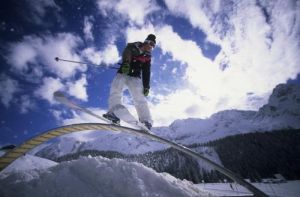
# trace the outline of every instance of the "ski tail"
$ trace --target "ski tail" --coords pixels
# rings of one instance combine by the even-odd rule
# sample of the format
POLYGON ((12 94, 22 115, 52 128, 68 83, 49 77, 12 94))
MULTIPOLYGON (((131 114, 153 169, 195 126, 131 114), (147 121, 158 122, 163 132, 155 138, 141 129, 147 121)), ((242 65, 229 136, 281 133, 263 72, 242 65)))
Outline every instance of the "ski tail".
POLYGON ((53 95, 56 101, 57 101, 73 109, 81 111, 90 115, 97 118, 110 124, 114 124, 113 122, 103 117, 98 115, 91 111, 86 108, 80 106, 76 104, 67 98, 65 94, 63 92, 57 91, 56 90, 53 95))
POLYGON ((53 95, 56 101, 57 101, 68 106, 68 107, 72 107, 71 108, 80 110, 80 108, 69 100, 67 98, 63 92, 57 91, 53 93, 53 95))

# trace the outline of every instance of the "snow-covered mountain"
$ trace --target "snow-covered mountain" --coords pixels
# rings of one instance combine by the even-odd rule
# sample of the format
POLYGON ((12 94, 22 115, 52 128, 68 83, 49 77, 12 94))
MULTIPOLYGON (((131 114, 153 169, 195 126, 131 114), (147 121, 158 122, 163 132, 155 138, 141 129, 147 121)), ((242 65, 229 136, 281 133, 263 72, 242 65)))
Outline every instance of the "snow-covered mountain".
MULTIPOLYGON (((160 136, 186 145, 202 143, 222 138, 233 135, 252 132, 269 131, 287 128, 300 128, 300 85, 296 84, 279 84, 273 91, 267 104, 263 106, 257 111, 227 110, 219 112, 206 119, 200 119, 192 118, 174 121, 169 127, 158 127, 153 129, 154 133, 160 136)), ((92 150, 115 151, 126 154, 136 154, 166 149, 166 146, 157 142, 123 133, 116 134, 104 131, 87 131, 63 136, 53 141, 40 151, 42 155, 46 154, 48 158, 58 157, 67 154, 85 150, 92 150)), ((197 150, 209 157, 205 151, 197 150)), ((38 152, 40 149, 34 151, 38 152)))
POLYGON ((194 119, 176 120, 169 127, 176 137, 180 142, 185 144, 200 143, 232 135, 260 131, 269 131, 289 128, 293 128, 295 129, 300 128, 300 85, 296 84, 279 84, 273 91, 267 104, 263 106, 257 111, 227 110, 219 112, 204 120, 194 119))
POLYGON ((287 85, 281 84, 274 89, 272 94, 269 100, 268 104, 260 108, 255 118, 257 123, 261 123, 264 127, 261 127, 267 130, 272 130, 284 128, 300 128, 300 84, 291 84, 287 85))

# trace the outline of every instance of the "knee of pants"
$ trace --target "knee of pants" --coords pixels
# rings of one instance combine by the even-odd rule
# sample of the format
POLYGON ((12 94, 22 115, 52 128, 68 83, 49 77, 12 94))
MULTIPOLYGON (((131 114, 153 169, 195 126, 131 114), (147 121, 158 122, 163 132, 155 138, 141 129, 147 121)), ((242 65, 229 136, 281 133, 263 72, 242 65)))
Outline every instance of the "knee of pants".
POLYGON ((116 105, 121 104, 121 101, 122 97, 118 95, 111 95, 109 99, 109 107, 112 107, 116 105))
POLYGON ((147 106, 148 104, 146 99, 143 95, 143 97, 136 98, 134 99, 135 105, 142 106, 147 106))

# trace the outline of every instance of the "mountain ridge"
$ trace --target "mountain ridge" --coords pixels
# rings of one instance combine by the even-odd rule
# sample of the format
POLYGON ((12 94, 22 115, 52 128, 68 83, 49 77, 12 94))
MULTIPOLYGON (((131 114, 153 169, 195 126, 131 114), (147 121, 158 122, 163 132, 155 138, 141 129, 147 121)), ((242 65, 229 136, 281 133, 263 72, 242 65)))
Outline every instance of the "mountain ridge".
MULTIPOLYGON (((160 136, 177 142, 184 145, 199 144, 234 135, 253 132, 260 132, 291 128, 296 129, 300 129, 300 85, 296 84, 278 84, 269 98, 269 102, 263 106, 257 111, 229 110, 218 112, 206 119, 191 118, 182 120, 176 120, 168 127, 158 127, 153 129, 154 133, 160 136)), ((40 150, 36 150, 33 152, 43 152, 43 154, 51 155, 57 157, 76 152, 88 149, 92 149, 104 151, 115 151, 127 154, 141 154, 166 149, 168 146, 146 139, 137 137, 124 133, 115 134, 106 131, 100 132, 87 131, 63 136, 50 142, 40 150)))

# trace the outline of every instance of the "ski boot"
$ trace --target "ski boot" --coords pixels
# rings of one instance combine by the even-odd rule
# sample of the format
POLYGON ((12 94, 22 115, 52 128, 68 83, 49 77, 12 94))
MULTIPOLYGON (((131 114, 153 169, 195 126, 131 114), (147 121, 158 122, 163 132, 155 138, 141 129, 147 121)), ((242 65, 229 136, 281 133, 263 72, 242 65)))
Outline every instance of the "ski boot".
POLYGON ((143 121, 145 122, 142 122, 150 131, 152 127, 152 124, 146 121, 143 121))
POLYGON ((120 119, 113 113, 109 112, 107 113, 102 115, 103 117, 109 120, 113 123, 119 125, 120 125, 120 119))

